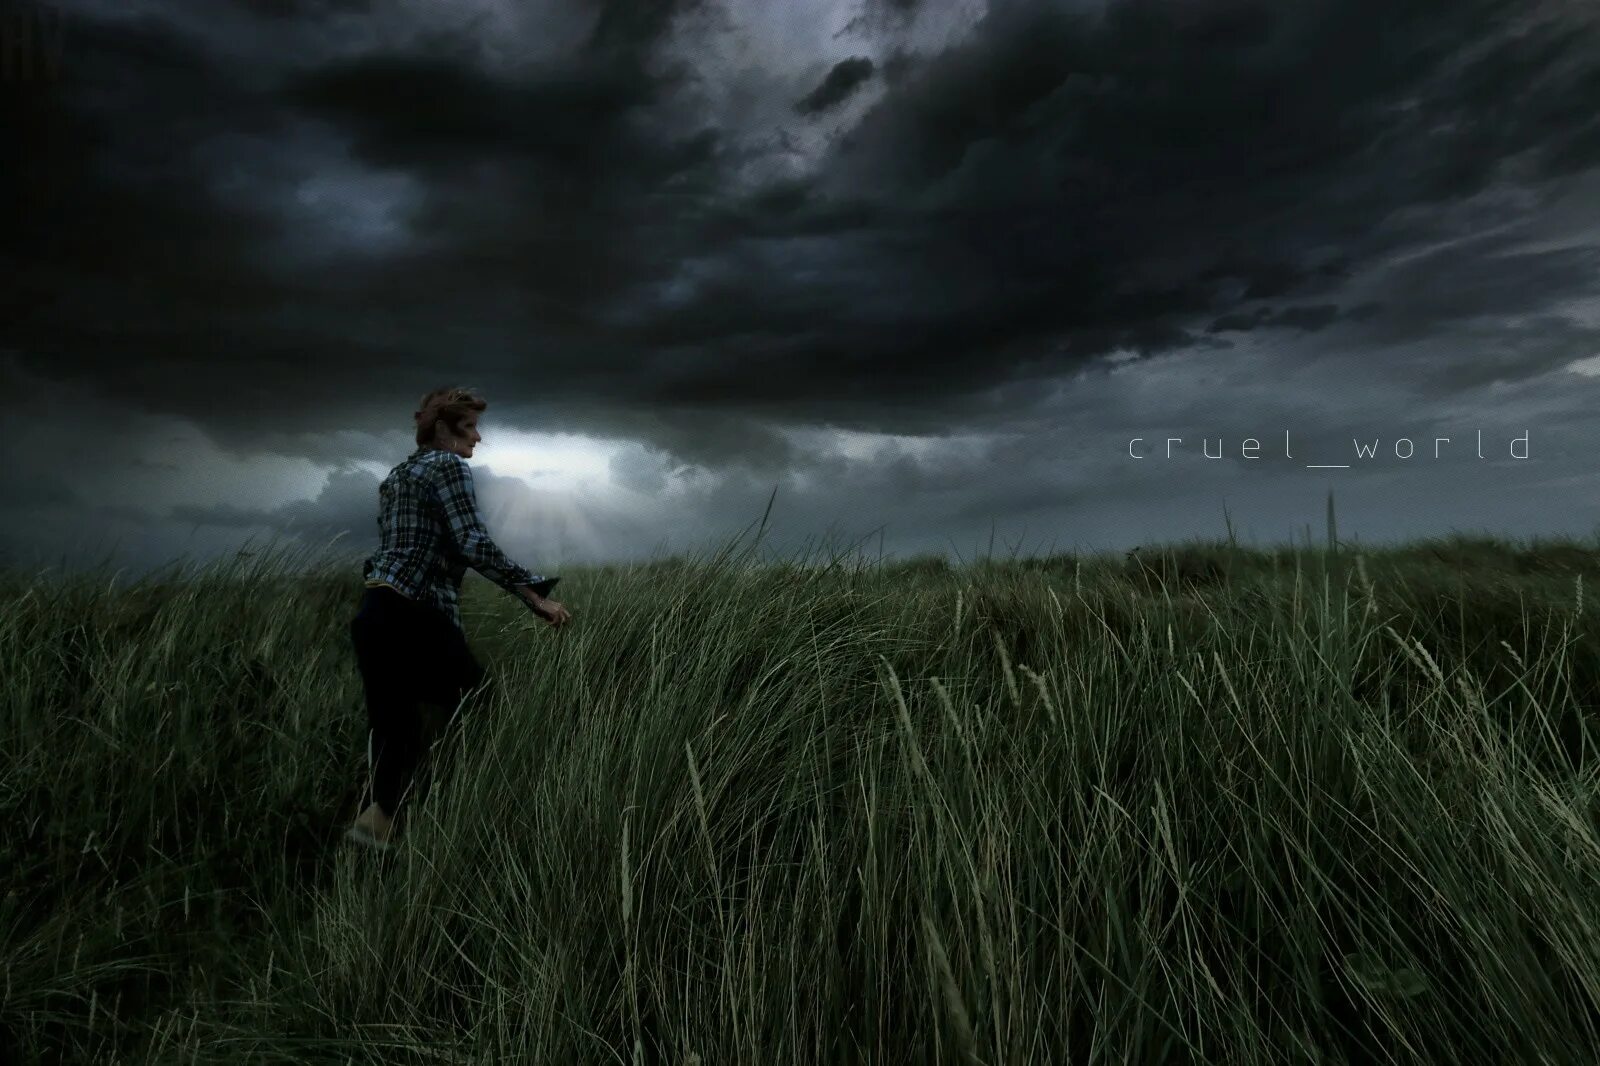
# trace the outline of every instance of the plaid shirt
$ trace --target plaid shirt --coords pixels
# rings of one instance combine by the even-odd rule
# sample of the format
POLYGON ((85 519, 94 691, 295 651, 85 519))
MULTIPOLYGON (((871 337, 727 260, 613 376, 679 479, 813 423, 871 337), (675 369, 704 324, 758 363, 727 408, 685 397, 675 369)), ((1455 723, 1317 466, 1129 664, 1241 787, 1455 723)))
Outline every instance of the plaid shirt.
POLYGON ((458 628, 462 628, 459 608, 460 584, 468 566, 510 593, 517 594, 518 587, 552 580, 521 567, 502 553, 478 517, 471 469, 463 458, 446 451, 419 446, 406 460, 394 467, 380 485, 380 549, 365 561, 363 573, 368 588, 385 583, 410 598, 442 612, 458 628))

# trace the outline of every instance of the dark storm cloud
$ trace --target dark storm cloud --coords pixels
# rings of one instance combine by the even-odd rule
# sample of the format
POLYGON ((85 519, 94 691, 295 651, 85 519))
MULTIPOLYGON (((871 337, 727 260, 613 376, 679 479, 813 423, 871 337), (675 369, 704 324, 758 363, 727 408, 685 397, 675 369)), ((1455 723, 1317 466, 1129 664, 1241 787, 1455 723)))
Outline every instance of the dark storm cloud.
POLYGON ((275 235, 271 218, 219 203, 205 175, 193 169, 192 151, 209 133, 273 130, 271 109, 234 85, 226 68, 155 18, 128 19, 113 26, 66 13, 62 79, 8 84, 0 98, 0 201, 9 205, 7 225, 0 229, 0 258, 9 279, 0 334, 29 362, 53 376, 113 382, 126 399, 197 416, 207 407, 201 390, 162 396, 148 372, 156 360, 212 362, 247 335, 247 315, 290 296, 288 290, 252 267, 258 249, 275 235))
POLYGON ((1315 332, 1326 328, 1342 318, 1358 321, 1373 317, 1381 308, 1381 304, 1371 302, 1343 311, 1337 304, 1325 304, 1274 309, 1262 307, 1248 313, 1237 313, 1217 319, 1207 330, 1211 333, 1245 331, 1262 328, 1284 328, 1315 332))
POLYGON ((1552 302, 1592 294, 1600 277, 1600 247, 1589 245, 1530 250, 1517 248, 1501 236, 1470 241, 1418 256, 1386 275, 1385 292, 1407 309, 1409 319, 1437 323, 1485 318, 1500 321, 1537 312, 1552 302))
POLYGON ((803 115, 814 115, 835 108, 846 100, 872 76, 874 65, 869 57, 853 57, 836 63, 821 83, 795 104, 796 111, 803 115))
POLYGON ((531 82, 507 86, 455 59, 420 56, 374 56, 317 72, 286 86, 283 99, 308 114, 336 122, 354 137, 357 156, 374 167, 399 167, 430 177, 430 200, 410 219, 417 239, 447 249, 435 257, 406 258, 401 272, 376 269, 364 281, 374 303, 383 304, 399 286, 437 292, 451 277, 499 292, 548 329, 593 329, 590 308, 605 294, 650 278, 659 268, 635 243, 672 221, 659 213, 672 202, 669 184, 692 196, 705 185, 718 140, 714 129, 667 130, 639 118, 672 83, 672 76, 647 74, 626 49, 620 59, 597 59, 531 82), (487 197, 472 183, 486 168, 505 177, 487 197))
POLYGON ((339 123, 356 137, 360 155, 373 165, 436 168, 447 173, 488 162, 521 162, 537 175, 545 169, 570 179, 580 176, 615 184, 665 179, 698 159, 707 149, 704 134, 688 138, 692 150, 685 156, 684 141, 658 140, 658 132, 630 127, 628 120, 635 109, 649 105, 672 82, 625 64, 596 65, 554 72, 536 82, 508 86, 455 57, 377 55, 358 59, 292 80, 284 87, 283 98, 289 105, 339 123), (609 154, 620 151, 631 163, 644 165, 644 172, 616 172, 609 154))
POLYGON ((238 6, 249 12, 269 18, 291 20, 321 17, 335 13, 371 11, 374 0, 231 0, 238 6))
POLYGON ((1554 315, 1533 315, 1512 323, 1501 323, 1490 329, 1462 330, 1459 349, 1447 363, 1417 367, 1420 389, 1432 397, 1469 394, 1484 386, 1537 378, 1600 353, 1600 329, 1581 325, 1566 317, 1554 315))
MULTIPOLYGON (((1460 116, 1450 98, 1423 101, 1415 118, 1385 109, 1428 88, 1428 78, 1455 46, 1490 33, 1512 8, 1477 5, 1470 22, 1454 6, 1432 5, 1432 18, 1419 17, 1416 4, 1388 24, 1399 46, 1386 52, 1356 47, 1378 13, 1357 3, 1241 19, 1191 19, 1172 5, 1113 5, 1104 23, 1015 6, 999 10, 973 41, 931 64, 903 92, 885 98, 849 137, 838 161, 834 191, 865 190, 880 234, 885 277, 914 261, 947 284, 919 289, 937 322, 956 308, 1005 306, 1020 332, 1095 330, 1183 318, 1236 300, 1218 291, 1219 273, 1246 250, 1263 265, 1240 269, 1246 296, 1280 296, 1318 288, 1312 247, 1356 245, 1386 215, 1435 195, 1472 193, 1488 175, 1461 173, 1455 188, 1441 188, 1435 174, 1408 167, 1405 131, 1460 116)), ((1429 155, 1449 159, 1457 153, 1446 135, 1429 155)), ((1463 133, 1460 148, 1475 155, 1483 144, 1463 133)))
MULTIPOLYGON (((1549 268, 1543 288, 1506 275, 1461 295, 1346 299, 1341 292, 1406 249, 1460 234, 1446 208, 1495 186, 1575 174, 1595 164, 1600 63, 1592 18, 1576 5, 1531 7, 1521 0, 1323 0, 1299 4, 1125 0, 1086 14, 1060 3, 995 3, 969 34, 912 58, 886 29, 879 57, 840 62, 808 98, 821 107, 883 69, 882 93, 805 168, 754 181, 771 130, 740 129, 707 110, 702 90, 720 71, 690 46, 716 22, 706 5, 613 2, 600 8, 581 46, 544 64, 494 67, 470 37, 418 30, 406 44, 324 48, 325 21, 362 5, 277 2, 235 5, 306 47, 249 50, 244 28, 228 57, 168 7, 113 22, 72 15, 60 82, 6 93, 0 195, 17 206, 0 248, 19 284, 6 294, 0 342, 49 375, 84 376, 149 411, 192 418, 222 444, 331 456, 330 420, 377 433, 447 366, 540 407, 547 427, 636 433, 693 461, 782 460, 786 448, 762 419, 811 419, 900 431, 950 422, 979 390, 1018 374, 1066 373, 1119 348, 1145 354, 1228 342, 1214 334, 1267 326, 1332 333, 1538 312, 1592 265, 1581 256, 1499 264, 1549 268), (321 245, 338 219, 291 220, 293 164, 314 173, 341 143, 356 167, 409 181, 415 197, 394 209, 394 245, 381 253, 321 245), (285 183, 280 195, 226 193, 240 175, 285 183)), ((873 2, 861 10, 912 25, 929 14, 916 5, 873 2)), ((767 90, 785 107, 806 84, 774 77, 767 90)))
POLYGON ((898 17, 909 17, 915 14, 922 6, 922 0, 867 0, 867 9, 872 12, 898 17))
MULTIPOLYGON (((262 511, 230 505, 197 506, 193 505, 178 505, 171 509, 169 517, 175 520, 189 523, 234 528, 252 528, 265 523, 278 524, 286 517, 280 510, 262 511)), ((142 513, 140 509, 122 506, 108 506, 100 508, 103 513, 137 515, 142 513)))
POLYGON ((914 21, 924 5, 922 0, 864 0, 860 11, 849 20, 838 35, 883 33, 887 31, 904 30, 914 21))
POLYGON ((1360 349, 1413 343, 1446 334, 1457 337, 1450 359, 1423 372, 1428 395, 1451 395, 1490 381, 1537 376, 1574 359, 1595 355, 1593 331, 1568 315, 1549 310, 1592 296, 1600 279, 1600 247, 1585 244, 1531 249, 1520 247, 1513 234, 1489 234, 1409 256, 1397 264, 1376 272, 1372 285, 1393 314, 1347 315, 1344 344, 1360 349))
MULTIPOLYGON (((1480 192, 1509 159, 1539 175, 1568 126, 1555 118, 1583 111, 1596 66, 1578 31, 1553 18, 1502 42, 1522 6, 1509 3, 1390 5, 1175 5, 1137 2, 1110 6, 1103 21, 1039 5, 997 6, 969 40, 938 56, 875 105, 811 184, 796 183, 727 212, 726 270, 707 273, 693 297, 657 311, 633 336, 642 346, 692 346, 745 354, 694 381, 661 382, 663 394, 740 403, 770 395, 773 370, 790 367, 797 388, 823 405, 840 380, 884 402, 937 404, 1025 360, 1060 352, 1062 365, 1120 347, 1149 350, 1192 343, 1196 318, 1246 312, 1251 300, 1327 294, 1393 249, 1439 234, 1429 207, 1480 192), (1526 79, 1521 96, 1550 94, 1531 124, 1489 128, 1474 111, 1485 103, 1477 87, 1496 73, 1526 79), (1543 81, 1528 78, 1528 53, 1562 75, 1543 81)), ((1318 312, 1290 310, 1273 322, 1302 329, 1319 325, 1318 312)))
POLYGON ((56 478, 22 477, 7 477, 0 481, 8 508, 25 508, 35 506, 66 505, 81 505, 83 502, 76 493, 56 478))
MULTIPOLYGON (((70 17, 71 76, 58 85, 30 83, 3 98, 8 164, 0 175, 0 196, 23 207, 0 247, 20 282, 6 295, 4 337, 28 362, 61 378, 89 377, 150 409, 193 417, 223 440, 243 446, 273 431, 310 430, 325 420, 338 395, 371 379, 370 367, 431 381, 438 329, 459 336, 510 303, 561 325, 575 294, 628 271, 626 240, 595 240, 633 192, 693 165, 711 141, 699 131, 663 146, 626 116, 677 74, 646 75, 650 45, 667 24, 672 5, 612 5, 599 14, 581 68, 514 91, 491 85, 458 57, 376 57, 329 65, 318 76, 252 80, 207 54, 199 37, 153 15, 111 23, 70 17), (321 272, 287 271, 275 258, 284 225, 268 205, 224 201, 217 193, 215 146, 228 136, 286 136, 297 117, 285 101, 345 121, 372 162, 442 171, 447 189, 455 168, 499 163, 525 152, 547 178, 539 203, 484 206, 481 189, 453 202, 441 191, 416 220, 421 235, 464 244, 484 226, 485 242, 429 260, 405 257, 365 269, 336 259, 321 272), (242 379, 256 396, 288 394, 296 377, 311 369, 343 377, 344 389, 324 388, 322 402, 260 405, 214 420, 216 391, 242 379), (421 116, 409 147, 389 134, 398 118, 383 109, 392 91, 406 108, 418 102, 405 85, 429 92, 438 105, 421 116)), ((518 325, 515 312, 494 326, 518 325)))

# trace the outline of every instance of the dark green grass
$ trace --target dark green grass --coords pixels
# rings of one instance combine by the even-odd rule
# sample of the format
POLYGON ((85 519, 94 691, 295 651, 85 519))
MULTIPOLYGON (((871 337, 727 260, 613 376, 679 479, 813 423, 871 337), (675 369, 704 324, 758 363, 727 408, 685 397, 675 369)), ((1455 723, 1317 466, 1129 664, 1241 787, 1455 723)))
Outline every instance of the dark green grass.
POLYGON ((464 598, 468 636, 498 682, 440 742, 398 851, 382 858, 341 842, 365 775, 365 714, 347 631, 361 585, 351 568, 303 578, 257 569, 181 573, 160 584, 6 578, 0 591, 0 969, 0 1059, 43 1063, 838 1062, 1592 1063, 1600 1035, 1600 843, 1595 806, 1600 658, 1591 631, 1600 551, 1570 541, 1520 546, 1459 538, 1393 548, 1251 552, 1223 544, 950 566, 931 560, 750 565, 746 555, 564 573, 573 625, 556 633, 474 575, 464 598))

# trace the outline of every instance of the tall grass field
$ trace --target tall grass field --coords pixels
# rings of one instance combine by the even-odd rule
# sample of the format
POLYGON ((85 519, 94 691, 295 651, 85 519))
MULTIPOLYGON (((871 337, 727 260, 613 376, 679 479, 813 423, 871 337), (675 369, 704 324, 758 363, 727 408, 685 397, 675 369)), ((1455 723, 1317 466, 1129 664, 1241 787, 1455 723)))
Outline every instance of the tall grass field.
POLYGON ((0 587, 0 1061, 43 1064, 846 1063, 1593 1063, 1600 1060, 1600 649, 1595 634, 1600 544, 1455 537, 1373 550, 1334 540, 1270 551, 1198 542, 1122 554, 976 561, 827 559, 754 563, 749 551, 562 572, 572 623, 556 631, 474 573, 462 598, 467 638, 495 679, 435 741, 397 848, 377 854, 342 839, 367 785, 367 718, 348 628, 362 591, 359 564, 290 573, 250 559, 136 581, 11 571, 0 587))

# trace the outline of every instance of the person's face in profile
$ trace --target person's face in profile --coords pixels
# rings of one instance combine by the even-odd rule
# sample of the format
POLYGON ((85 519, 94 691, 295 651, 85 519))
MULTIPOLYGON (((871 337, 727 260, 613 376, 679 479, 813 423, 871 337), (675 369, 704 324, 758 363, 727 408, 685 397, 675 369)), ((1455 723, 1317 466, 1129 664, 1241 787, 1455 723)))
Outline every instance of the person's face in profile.
POLYGON ((447 427, 441 419, 440 428, 440 446, 466 459, 472 457, 475 446, 482 438, 477 429, 478 415, 474 413, 462 418, 459 433, 455 435, 450 435, 447 427))

